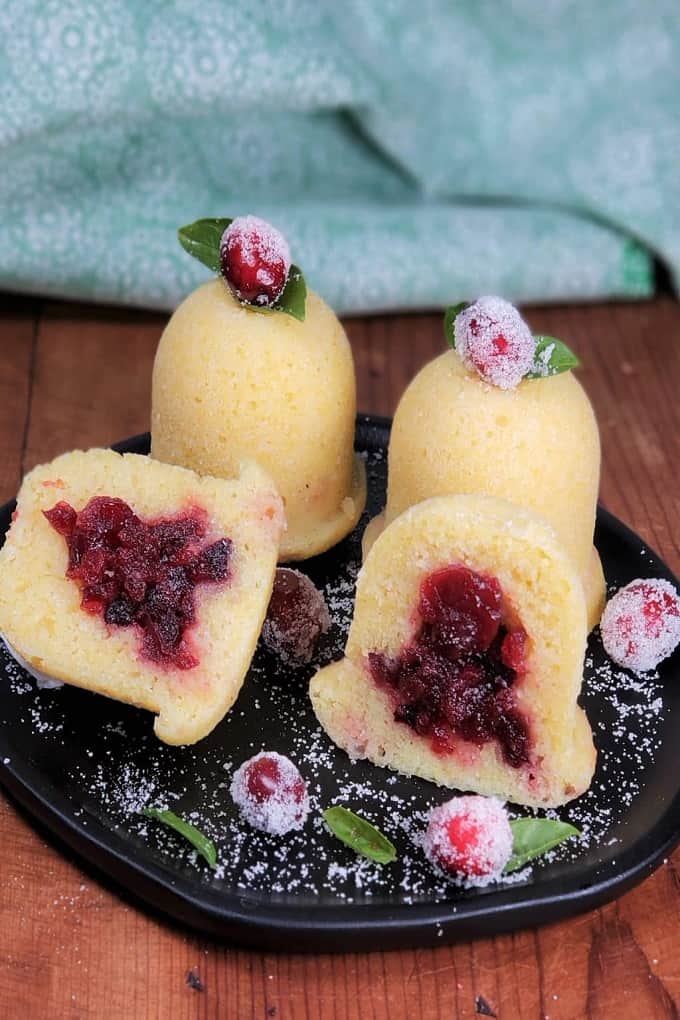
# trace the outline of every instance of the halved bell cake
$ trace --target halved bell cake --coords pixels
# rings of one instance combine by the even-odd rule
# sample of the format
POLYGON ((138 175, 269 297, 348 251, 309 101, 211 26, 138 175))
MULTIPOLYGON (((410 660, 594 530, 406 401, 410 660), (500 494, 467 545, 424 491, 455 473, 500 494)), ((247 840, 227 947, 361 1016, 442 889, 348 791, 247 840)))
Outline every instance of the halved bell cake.
POLYGON ((543 807, 564 803, 587 789, 594 771, 595 753, 589 724, 577 700, 581 685, 586 639, 585 592, 575 565, 550 526, 533 512, 487 496, 440 496, 412 506, 390 524, 373 544, 358 578, 355 608, 344 659, 319 671, 311 682, 310 694, 317 717, 333 741, 351 755, 447 786, 543 807))
POLYGON ((96 449, 65 454, 29 472, 20 489, 15 516, 0 556, 0 635, 31 670, 156 712, 155 733, 169 744, 191 744, 209 733, 235 701, 250 663, 270 599, 284 519, 281 500, 271 479, 254 463, 243 463, 239 477, 229 481, 207 477, 139 455, 96 449))

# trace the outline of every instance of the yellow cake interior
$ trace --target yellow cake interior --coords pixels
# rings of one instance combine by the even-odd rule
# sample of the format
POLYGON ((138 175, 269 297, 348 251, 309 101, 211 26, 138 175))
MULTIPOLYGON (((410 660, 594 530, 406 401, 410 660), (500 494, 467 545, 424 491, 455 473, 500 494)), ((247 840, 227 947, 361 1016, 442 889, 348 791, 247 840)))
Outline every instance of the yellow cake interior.
POLYGON ((102 450, 69 452, 27 474, 18 496, 17 514, 0 554, 0 633, 32 668, 61 680, 156 712, 155 733, 169 744, 191 744, 209 733, 235 701, 254 652, 272 590, 280 536, 284 522, 282 505, 273 482, 257 464, 243 463, 239 477, 229 480, 206 477, 138 455, 102 450), (196 589, 197 623, 190 632, 200 663, 189 670, 176 669, 141 657, 137 627, 112 627, 80 608, 81 592, 77 583, 65 576, 69 556, 65 539, 53 529, 42 513, 63 499, 79 511, 97 494, 123 498, 144 519, 167 518, 196 506, 207 512, 211 536, 229 538, 233 544, 230 579, 217 586, 201 585, 196 589))

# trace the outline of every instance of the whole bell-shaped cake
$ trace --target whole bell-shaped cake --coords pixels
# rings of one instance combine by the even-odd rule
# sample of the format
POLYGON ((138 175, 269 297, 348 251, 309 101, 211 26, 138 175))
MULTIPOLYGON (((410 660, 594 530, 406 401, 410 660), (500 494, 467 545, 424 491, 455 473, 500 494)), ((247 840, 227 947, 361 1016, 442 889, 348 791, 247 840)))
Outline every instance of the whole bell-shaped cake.
POLYGON ((284 503, 287 525, 278 555, 281 561, 302 560, 327 550, 351 531, 364 508, 366 489, 364 464, 353 451, 356 404, 355 374, 351 350, 344 330, 330 307, 317 295, 307 291, 300 270, 291 264, 287 241, 270 225, 250 215, 230 221, 203 220, 179 232, 184 247, 221 274, 189 295, 173 314, 162 336, 154 363, 152 397, 152 457, 220 477, 234 477, 242 459, 254 460, 274 479, 284 503))
POLYGON ((370 522, 364 537, 365 554, 381 530, 410 506, 435 495, 464 493, 489 495, 529 509, 551 524, 575 565, 584 585, 590 629, 599 621, 605 598, 604 574, 593 541, 600 468, 599 429, 589 399, 570 369, 578 362, 567 348, 554 338, 534 337, 514 307, 499 297, 485 297, 465 308, 451 308, 446 324, 447 337, 456 346, 426 365, 405 390, 395 414, 390 440, 387 503, 384 513, 370 522))

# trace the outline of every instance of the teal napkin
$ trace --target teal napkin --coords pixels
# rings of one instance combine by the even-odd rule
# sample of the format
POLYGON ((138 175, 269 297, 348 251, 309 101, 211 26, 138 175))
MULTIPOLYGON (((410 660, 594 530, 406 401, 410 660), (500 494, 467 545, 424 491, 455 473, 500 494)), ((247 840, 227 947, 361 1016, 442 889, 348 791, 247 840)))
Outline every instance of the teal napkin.
POLYGON ((652 255, 665 259, 676 282, 680 273, 680 21, 674 0, 599 2, 514 0, 510 3, 437 0, 327 3, 299 0, 252 3, 184 0, 6 0, 0 7, 0 288, 168 309, 208 275, 176 242, 176 227, 199 217, 257 213, 283 230, 310 284, 342 312, 433 307, 489 291, 524 301, 646 296, 652 291, 652 255))

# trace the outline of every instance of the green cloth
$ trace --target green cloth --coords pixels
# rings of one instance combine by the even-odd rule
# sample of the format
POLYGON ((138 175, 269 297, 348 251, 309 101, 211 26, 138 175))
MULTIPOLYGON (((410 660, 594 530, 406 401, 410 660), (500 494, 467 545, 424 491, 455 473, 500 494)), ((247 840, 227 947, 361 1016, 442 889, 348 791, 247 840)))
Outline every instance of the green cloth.
POLYGON ((0 285, 9 289, 170 309, 208 273, 176 243, 176 227, 199 217, 256 213, 282 229, 310 284, 341 311, 433 307, 494 291, 515 300, 550 300, 649 295, 653 287, 652 255, 660 256, 680 279, 680 17, 676 0, 512 0, 501 4, 487 0, 383 0, 230 2, 208 0, 5 0, 0 6, 0 285))

